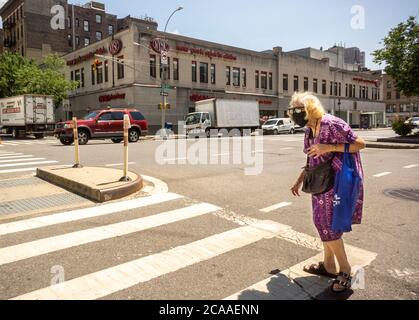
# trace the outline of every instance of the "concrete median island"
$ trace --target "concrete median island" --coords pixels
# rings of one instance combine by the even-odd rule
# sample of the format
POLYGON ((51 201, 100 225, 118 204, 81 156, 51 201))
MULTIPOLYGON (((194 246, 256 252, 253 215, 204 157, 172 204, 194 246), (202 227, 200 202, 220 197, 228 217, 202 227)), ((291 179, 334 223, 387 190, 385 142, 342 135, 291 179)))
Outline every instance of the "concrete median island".
POLYGON ((104 202, 121 198, 137 192, 143 188, 143 179, 138 175, 128 171, 128 176, 131 181, 119 181, 123 175, 123 170, 109 168, 95 167, 87 167, 77 168, 58 166, 50 167, 38 168, 36 176, 41 179, 84 197, 97 202, 104 202))

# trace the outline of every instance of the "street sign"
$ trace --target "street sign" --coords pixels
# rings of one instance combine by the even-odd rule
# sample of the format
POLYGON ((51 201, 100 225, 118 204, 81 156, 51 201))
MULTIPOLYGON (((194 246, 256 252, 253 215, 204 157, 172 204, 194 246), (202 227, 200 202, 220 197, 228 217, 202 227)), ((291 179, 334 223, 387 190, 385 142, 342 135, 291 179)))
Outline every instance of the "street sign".
POLYGON ((168 92, 161 91, 160 94, 162 96, 163 96, 167 97, 169 95, 168 92))
POLYGON ((164 50, 162 51, 161 52, 161 61, 162 65, 167 66, 168 64, 168 55, 167 57, 168 52, 164 50))

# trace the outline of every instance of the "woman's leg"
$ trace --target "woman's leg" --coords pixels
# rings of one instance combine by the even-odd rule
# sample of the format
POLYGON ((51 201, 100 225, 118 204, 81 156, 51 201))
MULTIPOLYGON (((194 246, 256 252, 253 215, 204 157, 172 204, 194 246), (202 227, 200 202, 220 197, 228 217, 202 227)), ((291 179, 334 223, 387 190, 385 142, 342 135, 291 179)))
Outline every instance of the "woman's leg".
POLYGON ((336 257, 337 260, 339 265, 339 271, 342 272, 346 273, 350 275, 351 273, 351 267, 348 261, 344 246, 344 243, 342 239, 341 239, 333 241, 327 242, 327 245, 331 250, 336 257))
POLYGON ((337 272, 337 270, 335 260, 335 256, 331 248, 329 247, 328 242, 323 242, 324 250, 324 265, 327 271, 330 273, 336 274, 337 272))

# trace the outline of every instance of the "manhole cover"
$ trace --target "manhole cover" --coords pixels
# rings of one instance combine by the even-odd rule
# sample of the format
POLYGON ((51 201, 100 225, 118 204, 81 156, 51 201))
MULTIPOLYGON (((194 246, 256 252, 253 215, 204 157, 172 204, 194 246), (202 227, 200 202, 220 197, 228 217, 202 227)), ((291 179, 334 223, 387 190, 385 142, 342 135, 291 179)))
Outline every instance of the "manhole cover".
POLYGON ((384 194, 391 197, 400 199, 414 201, 419 202, 419 190, 411 189, 388 189, 384 191, 384 194))

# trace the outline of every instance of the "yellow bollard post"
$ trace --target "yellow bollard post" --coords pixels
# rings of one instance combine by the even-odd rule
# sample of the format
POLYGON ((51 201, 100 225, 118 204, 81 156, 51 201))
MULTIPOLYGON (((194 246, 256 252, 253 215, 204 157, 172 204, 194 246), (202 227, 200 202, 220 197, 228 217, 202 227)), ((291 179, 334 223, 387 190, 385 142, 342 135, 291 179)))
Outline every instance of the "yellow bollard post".
POLYGON ((73 134, 75 149, 75 163, 73 167, 74 168, 82 168, 82 166, 80 162, 79 151, 78 133, 77 122, 77 118, 75 117, 73 117, 72 122, 73 130, 73 134))
POLYGON ((128 115, 126 113, 124 116, 124 160, 123 177, 119 180, 122 181, 131 181, 131 179, 128 175, 128 143, 129 145, 128 137, 128 133, 131 126, 130 120, 128 115))

